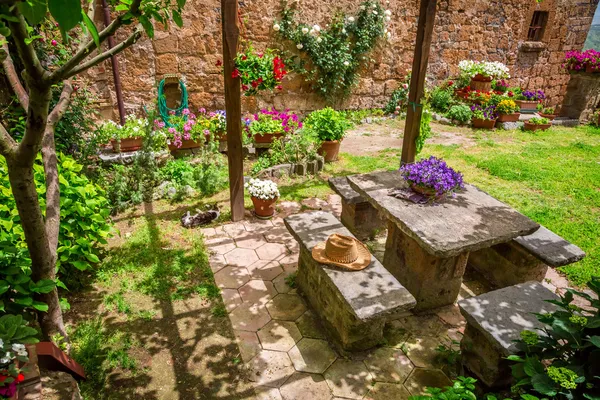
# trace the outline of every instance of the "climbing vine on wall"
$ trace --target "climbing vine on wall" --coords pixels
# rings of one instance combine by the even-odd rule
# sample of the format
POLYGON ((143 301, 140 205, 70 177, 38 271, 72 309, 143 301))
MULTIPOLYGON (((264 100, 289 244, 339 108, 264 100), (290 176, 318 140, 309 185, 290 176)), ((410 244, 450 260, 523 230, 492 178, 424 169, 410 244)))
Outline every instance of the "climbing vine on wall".
POLYGON ((358 12, 354 15, 347 15, 340 11, 335 13, 327 27, 323 28, 318 25, 298 22, 296 18, 296 10, 290 6, 284 1, 280 20, 274 23, 273 28, 285 39, 294 43, 295 47, 301 55, 307 56, 308 63, 303 56, 297 62, 295 70, 303 75, 313 86, 314 90, 330 102, 348 96, 358 81, 360 67, 369 60, 368 54, 374 49, 380 39, 386 36, 389 40, 390 34, 386 28, 386 24, 391 18, 391 12, 384 9, 378 1, 367 0, 361 4, 358 12))

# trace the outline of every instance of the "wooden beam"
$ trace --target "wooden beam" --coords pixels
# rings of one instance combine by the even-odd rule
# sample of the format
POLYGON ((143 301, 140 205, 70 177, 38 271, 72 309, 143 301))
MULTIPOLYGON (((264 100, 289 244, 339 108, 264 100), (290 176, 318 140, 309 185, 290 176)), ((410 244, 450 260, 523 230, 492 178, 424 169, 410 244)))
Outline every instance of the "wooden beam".
POLYGON ((415 161, 416 147, 415 142, 419 134, 422 111, 421 100, 424 94, 424 87, 435 18, 437 0, 421 0, 418 23, 416 40, 410 84, 409 99, 403 142, 401 160, 401 164, 411 163, 415 161))
POLYGON ((244 219, 244 192, 243 169, 243 157, 241 131, 241 113, 240 78, 232 78, 232 73, 235 67, 235 60, 237 53, 239 33, 238 20, 238 5, 237 0, 221 0, 223 52, 224 78, 224 84, 227 130, 227 149, 229 173, 231 217, 234 222, 244 219))

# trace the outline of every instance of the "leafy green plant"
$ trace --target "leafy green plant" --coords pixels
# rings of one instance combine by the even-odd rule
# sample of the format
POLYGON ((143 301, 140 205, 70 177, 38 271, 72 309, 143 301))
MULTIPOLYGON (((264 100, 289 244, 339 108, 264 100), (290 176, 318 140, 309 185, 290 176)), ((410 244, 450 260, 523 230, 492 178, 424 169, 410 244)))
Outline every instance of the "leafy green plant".
POLYGON ((292 8, 284 1, 282 8, 281 21, 276 21, 272 28, 280 33, 282 37, 292 42, 301 53, 307 56, 310 61, 307 69, 301 59, 295 69, 299 72, 313 85, 314 90, 324 98, 332 103, 349 95, 354 85, 358 82, 359 76, 358 71, 368 60, 368 53, 373 50, 379 39, 386 35, 385 24, 391 14, 390 10, 384 10, 378 1, 367 0, 361 3, 358 13, 354 16, 347 17, 340 11, 333 16, 326 30, 317 25, 310 26, 304 23, 298 23, 295 18, 296 10, 292 8))
POLYGON ((474 392, 476 379, 460 376, 453 382, 453 385, 442 389, 429 387, 426 390, 428 394, 420 396, 412 396, 408 398, 411 400, 426 400, 430 399, 441 400, 478 400, 474 392))
POLYGON ((420 125, 419 134, 415 140, 416 146, 416 154, 419 154, 422 150, 426 141, 431 135, 432 132, 430 124, 432 117, 431 113, 428 109, 424 107, 421 118, 420 125))
POLYGON ((391 97, 389 101, 384 108, 384 112, 387 114, 398 114, 406 110, 408 102, 408 94, 409 92, 411 75, 409 74, 404 78, 404 82, 401 82, 399 87, 393 91, 391 97))
POLYGON ((252 166, 251 171, 252 175, 256 175, 259 173, 263 170, 269 168, 274 165, 276 165, 277 164, 273 164, 272 159, 268 153, 260 156, 252 166))
POLYGON ((457 121, 464 124, 470 121, 472 117, 472 112, 469 106, 462 104, 458 104, 460 105, 455 105, 450 108, 446 114, 447 117, 452 120, 457 121))
POLYGON ((329 107, 314 111, 307 116, 303 122, 305 127, 316 134, 319 140, 324 141, 329 141, 342 140, 345 135, 347 129, 349 129, 351 125, 346 119, 343 114, 329 107))
POLYGON ((259 91, 266 90, 281 89, 281 81, 287 73, 283 60, 276 53, 274 49, 268 49, 264 52, 256 52, 250 44, 244 52, 239 52, 235 60, 235 68, 232 73, 232 77, 241 79, 241 86, 242 90, 246 96, 256 95, 259 91))
POLYGON ((429 102, 432 109, 438 112, 444 113, 448 111, 454 102, 453 91, 452 87, 442 86, 436 86, 429 95, 429 102))
POLYGON ((512 372, 515 382, 513 390, 528 396, 527 399, 534 400, 539 396, 560 399, 600 399, 600 299, 600 277, 593 277, 588 286, 595 294, 595 298, 589 294, 569 288, 558 300, 548 301, 560 307, 556 312, 537 315, 538 320, 546 326, 539 332, 523 330, 518 344, 521 354, 509 356, 508 359, 514 361, 512 372), (580 297, 591 304, 589 308, 582 308, 572 303, 576 296, 580 297))
POLYGON ((14 343, 31 344, 36 343, 40 340, 37 339, 38 331, 34 328, 28 326, 26 320, 20 315, 4 314, 0 319, 0 340, 5 343, 16 342, 14 343))
POLYGON ((550 122, 550 120, 546 118, 538 117, 534 117, 526 121, 532 124, 538 125, 542 125, 549 124, 550 122))

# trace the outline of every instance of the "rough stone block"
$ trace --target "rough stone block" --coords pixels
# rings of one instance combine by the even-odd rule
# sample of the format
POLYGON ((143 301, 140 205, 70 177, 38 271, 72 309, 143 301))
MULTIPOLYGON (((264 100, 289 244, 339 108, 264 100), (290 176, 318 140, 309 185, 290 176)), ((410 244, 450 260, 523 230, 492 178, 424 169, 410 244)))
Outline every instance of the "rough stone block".
POLYGON ((294 174, 302 176, 306 175, 307 171, 307 165, 304 163, 299 163, 294 165, 294 174))
POLYGON ((307 165, 307 172, 310 174, 316 174, 318 171, 317 166, 317 162, 315 161, 309 161, 311 162, 307 162, 306 167, 307 165))
POLYGON ((285 219, 286 226, 299 243, 301 248, 297 276, 298 287, 319 318, 328 334, 342 351, 354 351, 365 350, 378 344, 382 338, 384 325, 388 318, 402 311, 411 309, 415 303, 413 296, 374 258, 369 266, 361 271, 348 271, 320 264, 313 259, 311 253, 313 247, 333 233, 338 233, 351 236, 351 233, 330 213, 318 211, 309 213, 296 214, 285 219))

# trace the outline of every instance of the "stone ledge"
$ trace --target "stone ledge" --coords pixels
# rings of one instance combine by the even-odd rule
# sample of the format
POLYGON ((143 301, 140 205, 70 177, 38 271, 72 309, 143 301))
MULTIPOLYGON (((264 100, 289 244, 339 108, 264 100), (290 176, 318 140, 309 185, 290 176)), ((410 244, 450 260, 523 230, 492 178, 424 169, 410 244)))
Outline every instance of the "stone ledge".
POLYGON ((547 48, 547 44, 543 42, 539 41, 524 41, 526 42, 522 42, 518 49, 524 52, 539 52, 544 50, 547 48))

